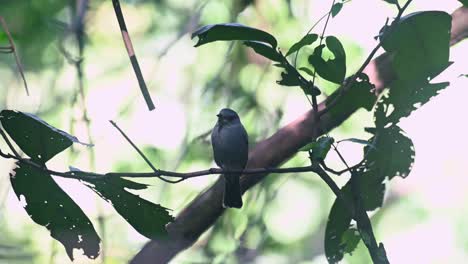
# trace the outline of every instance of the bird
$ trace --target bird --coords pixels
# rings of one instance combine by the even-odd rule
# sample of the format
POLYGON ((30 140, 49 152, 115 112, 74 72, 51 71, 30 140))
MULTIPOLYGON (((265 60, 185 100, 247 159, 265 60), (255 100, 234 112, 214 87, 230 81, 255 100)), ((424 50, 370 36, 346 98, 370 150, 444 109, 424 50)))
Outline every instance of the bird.
MULTIPOLYGON (((211 133, 212 148, 215 162, 221 168, 227 170, 243 170, 247 164, 248 158, 248 136, 246 131, 240 120, 238 114, 233 110, 228 108, 224 108, 217 114, 218 120, 211 133)), ((223 208, 241 208, 243 204, 242 200, 242 196, 240 188, 240 177, 241 173, 224 173, 225 187, 223 197, 223 208)))

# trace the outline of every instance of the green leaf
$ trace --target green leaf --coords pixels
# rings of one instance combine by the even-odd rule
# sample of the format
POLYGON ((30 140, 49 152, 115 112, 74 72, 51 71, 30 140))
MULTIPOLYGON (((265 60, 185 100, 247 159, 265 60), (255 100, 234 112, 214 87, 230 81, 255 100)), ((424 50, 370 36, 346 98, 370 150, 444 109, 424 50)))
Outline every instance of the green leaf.
POLYGON ((398 2, 398 0, 382 0, 390 4, 397 4, 398 2))
POLYGON ((341 10, 343 6, 343 3, 337 2, 339 3, 336 3, 332 6, 331 11, 332 17, 335 17, 341 10))
POLYGON ((313 77, 314 75, 313 71, 310 69, 305 67, 302 67, 298 69, 302 71, 303 71, 309 75, 313 77))
POLYGON ((315 48, 314 53, 308 58, 309 62, 315 69, 318 75, 327 80, 334 83, 341 84, 345 78, 346 72, 346 57, 344 49, 341 43, 336 37, 332 36, 328 36, 326 39, 326 46, 330 50, 334 57, 333 59, 329 59, 325 61, 322 55, 323 48, 325 47, 323 44, 315 48))
POLYGON ((318 35, 316 34, 307 34, 307 35, 303 37, 300 41, 292 45, 288 52, 287 51, 286 56, 288 56, 293 53, 298 51, 303 47, 309 45, 313 43, 318 39, 318 35))
POLYGON ((245 45, 249 47, 253 48, 256 53, 261 55, 273 61, 280 62, 282 61, 282 56, 275 49, 268 45, 262 42, 254 41, 245 41, 244 44, 245 45))
POLYGON ((408 138, 398 126, 394 125, 386 128, 377 128, 376 135, 369 140, 371 142, 375 142, 375 149, 367 146, 364 149, 366 157, 365 163, 367 170, 379 175, 383 180, 386 176, 390 179, 395 176, 399 176, 405 178, 411 171, 414 161, 415 152, 413 144, 410 138, 408 138))
POLYGON ((388 97, 383 97, 383 103, 392 104, 394 109, 388 117, 387 121, 396 123, 403 117, 409 116, 412 112, 425 104, 433 97, 439 94, 441 90, 445 89, 450 84, 447 82, 433 84, 429 83, 420 84, 396 80, 391 86, 388 97))
POLYGON ((459 2, 460 2, 464 5, 462 6, 468 7, 468 0, 459 0, 459 2))
MULTIPOLYGON (((348 212, 348 211, 341 201, 336 198, 331 208, 326 226, 324 244, 326 257, 329 263, 337 263, 342 260, 347 248, 352 248, 352 245, 347 246, 349 245, 346 243, 353 242, 352 240, 348 240, 344 237, 350 229, 351 219, 352 219, 348 212)), ((343 193, 346 199, 352 199, 349 191, 344 191, 343 193)))
POLYGON ((365 140, 354 138, 350 138, 348 139, 344 139, 337 142, 339 143, 347 141, 351 142, 365 145, 369 146, 373 148, 375 148, 375 147, 372 143, 372 142, 367 141, 369 140, 365 140))
POLYGON ((437 11, 426 11, 411 14, 403 18, 397 25, 386 31, 381 41, 384 49, 388 52, 393 54, 392 65, 393 69, 400 80, 423 80, 432 79, 448 66, 450 33, 451 25, 451 16, 445 12, 437 11))
POLYGON ((308 144, 300 149, 300 151, 312 151, 312 157, 314 160, 318 160, 320 161, 324 160, 331 147, 331 146, 334 142, 334 138, 326 136, 324 136, 317 139, 317 140, 313 142, 308 144))
POLYGON ((441 90, 445 89, 450 84, 447 82, 430 84, 426 80, 410 82, 410 81, 397 80, 392 83, 388 94, 382 96, 381 100, 377 103, 374 115, 377 128, 378 127, 383 127, 390 123, 397 124, 401 118, 409 116, 414 111, 426 104, 431 98, 439 94, 441 90), (391 104, 393 110, 387 110, 391 104))
POLYGON ((33 160, 44 164, 54 156, 72 145, 72 143, 80 143, 86 145, 86 144, 79 142, 77 138, 69 134, 50 125, 38 117, 28 113, 18 112, 10 110, 4 110, 0 112, 0 122, 10 136, 20 148, 25 153, 33 160))
POLYGON ((50 175, 24 162, 16 162, 17 166, 10 175, 11 184, 19 200, 26 202, 25 209, 34 222, 47 228, 51 232, 51 236, 63 244, 70 259, 73 260, 73 249, 83 249, 85 255, 90 258, 94 259, 98 256, 100 249, 99 245, 100 239, 95 230, 91 222, 81 209, 57 184, 50 175))
POLYGON ((198 37, 198 41, 195 46, 196 47, 212 42, 217 41, 230 41, 234 40, 255 41, 264 42, 270 44, 273 49, 276 49, 277 45, 277 41, 274 36, 266 32, 261 30, 236 23, 226 23, 222 24, 217 24, 209 25, 202 27, 197 30, 192 34, 192 38, 198 37))
POLYGON ((168 223, 173 221, 174 219, 169 213, 167 208, 161 206, 141 198, 139 196, 124 190, 127 189, 131 189, 138 190, 146 188, 146 185, 138 183, 117 177, 107 177, 102 179, 85 179, 86 185, 94 191, 113 206, 116 210, 136 231, 150 239, 165 237, 167 234, 165 227, 168 223))
POLYGON ((357 229, 355 228, 351 228, 344 232, 344 233, 342 236, 342 244, 346 245, 345 246, 344 251, 349 254, 351 255, 351 254, 357 246, 361 239, 361 238, 357 229))

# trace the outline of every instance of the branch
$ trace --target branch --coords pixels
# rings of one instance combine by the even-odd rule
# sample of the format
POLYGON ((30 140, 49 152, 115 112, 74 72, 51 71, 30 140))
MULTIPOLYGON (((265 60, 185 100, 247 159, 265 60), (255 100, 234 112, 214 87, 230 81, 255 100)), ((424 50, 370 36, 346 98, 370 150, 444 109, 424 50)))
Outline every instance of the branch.
POLYGON ((137 59, 135 54, 131 40, 126 26, 122 11, 121 9, 119 0, 112 0, 113 5, 114 9, 119 25, 124 43, 133 68, 139 84, 140 89, 148 107, 150 111, 156 109, 150 95, 147 87, 137 59))
MULTIPOLYGON (((223 190, 222 182, 218 180, 213 186, 199 195, 176 217, 175 221, 167 226, 169 238, 164 240, 153 240, 147 243, 137 255, 133 258, 132 263, 165 263, 169 261, 180 252, 190 246, 225 212, 221 205, 223 190)), ((290 158, 303 146, 319 135, 314 133, 315 128, 313 110, 310 110, 292 122, 280 129, 272 136, 260 142, 250 151, 247 168, 275 167, 279 166, 290 158)), ((378 94, 396 78, 390 65, 391 59, 389 55, 385 53, 375 59, 363 70, 369 77, 374 85, 378 94)), ((327 132, 339 125, 358 109, 362 107, 358 102, 345 102, 346 96, 342 96, 340 103, 344 105, 343 111, 337 115, 331 116, 329 112, 320 117, 320 121, 322 132, 327 132)), ((461 7, 452 14, 452 28, 451 45, 455 44, 468 36, 468 8, 461 7)), ((267 174, 257 174, 253 176, 242 175, 241 182, 242 192, 246 191, 264 179, 267 174)), ((319 111, 326 109, 325 103, 320 103, 319 111)), ((342 87, 336 92, 341 92, 342 87)))

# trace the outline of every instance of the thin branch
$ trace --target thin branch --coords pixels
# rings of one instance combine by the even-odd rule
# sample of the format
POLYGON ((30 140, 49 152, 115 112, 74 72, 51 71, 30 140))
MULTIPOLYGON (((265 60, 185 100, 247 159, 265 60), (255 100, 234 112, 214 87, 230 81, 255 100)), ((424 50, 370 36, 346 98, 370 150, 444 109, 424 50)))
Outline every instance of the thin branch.
POLYGON ((0 23, 2 26, 7 36, 8 40, 10 44, 10 48, 11 52, 13 52, 17 67, 24 84, 25 89, 28 96, 29 96, 29 91, 27 83, 25 78, 24 71, 17 52, 14 44, 13 39, 8 29, 8 27, 3 17, 1 15, 0 18, 0 23))
POLYGON ((147 87, 137 59, 135 54, 131 40, 125 22, 121 8, 119 0, 112 0, 113 5, 114 9, 119 25, 124 43, 127 50, 128 55, 137 78, 139 85, 141 91, 148 107, 150 111, 156 109, 150 95, 147 87))
POLYGON ((3 138, 14 155, 14 157, 20 159, 21 157, 18 152, 17 152, 8 138, 5 132, 0 128, 0 133, 3 138))
POLYGON ((159 171, 149 160, 144 154, 132 141, 118 126, 114 121, 110 120, 109 122, 114 126, 129 143, 138 153, 145 161, 151 168, 156 174, 155 173, 154 177, 157 177, 166 182, 171 183, 176 183, 181 181, 185 178, 182 177, 182 178, 183 179, 174 181, 165 179, 166 178, 160 177, 163 176, 158 173, 159 171))
MULTIPOLYGON (((333 101, 329 103, 325 109, 319 113, 319 117, 325 114, 336 105, 340 98, 342 94, 353 86, 357 79, 363 72, 364 70, 369 64, 375 55, 382 45, 382 41, 378 41, 380 42, 374 48, 368 56, 364 62, 355 74, 348 79, 338 95, 333 101)), ((390 27, 393 27, 399 22, 402 15, 407 8, 411 2, 413 0, 408 0, 405 4, 399 11, 396 18, 395 18, 390 27)))

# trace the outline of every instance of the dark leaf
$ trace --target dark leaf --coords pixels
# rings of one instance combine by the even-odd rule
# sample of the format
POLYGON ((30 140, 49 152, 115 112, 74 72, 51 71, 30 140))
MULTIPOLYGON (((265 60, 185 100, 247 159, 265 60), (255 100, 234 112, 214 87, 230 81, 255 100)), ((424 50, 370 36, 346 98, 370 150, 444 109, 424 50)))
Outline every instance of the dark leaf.
POLYGON ((449 47, 451 23, 451 16, 445 12, 437 11, 425 11, 411 14, 401 19, 400 23, 390 29, 383 35, 382 45, 387 52, 395 54, 392 60, 393 69, 400 80, 424 80, 431 79, 437 75, 449 65, 449 47))
POLYGON ((315 48, 314 53, 308 58, 309 62, 315 69, 318 75, 319 75, 326 80, 339 84, 343 83, 346 73, 346 57, 345 52, 341 43, 336 37, 332 36, 328 36, 326 39, 326 46, 330 51, 334 57, 333 59, 329 59, 325 61, 322 55, 324 46, 323 44, 315 48))
POLYGON ((69 134, 50 125, 36 116, 28 113, 18 112, 10 110, 4 110, 0 112, 0 120, 7 133, 15 142, 32 160, 44 163, 51 159, 54 156, 72 145, 72 143, 80 143, 86 145, 86 144, 79 142, 77 138, 69 134))
POLYGON ((337 2, 339 3, 336 3, 332 6, 331 11, 332 17, 335 17, 341 10, 343 6, 343 3, 337 2))
POLYGON ((280 62, 282 61, 282 56, 275 49, 268 45, 262 42, 254 41, 245 41, 244 44, 245 45, 254 49, 255 52, 273 61, 280 62))
POLYGON ((223 24, 219 24, 209 25, 202 27, 197 30, 192 34, 192 38, 198 37, 198 41, 195 46, 196 47, 212 42, 217 41, 229 41, 236 40, 253 41, 257 41, 264 42, 270 44, 273 49, 276 49, 277 45, 277 40, 270 34, 264 31, 254 28, 245 26, 241 24, 235 23, 225 23, 223 24))
POLYGON ((372 91, 374 87, 368 80, 367 76, 363 73, 353 84, 348 90, 339 89, 332 94, 326 99, 326 104, 328 108, 330 104, 335 104, 329 111, 329 115, 333 118, 342 116, 342 113, 349 112, 355 112, 357 109, 362 107, 369 111, 372 110, 376 98, 372 91))
POLYGON ((439 94, 440 91, 449 86, 449 82, 431 84, 426 80, 411 82, 407 81, 397 80, 392 83, 391 88, 388 95, 384 95, 380 101, 378 102, 376 110, 374 114, 377 126, 384 126, 390 123, 397 123, 401 118, 409 116, 413 111, 419 108, 426 103, 433 97, 439 94), (387 110, 391 104, 393 106, 391 111, 387 110))
POLYGON ((87 184, 85 184, 113 206, 120 215, 141 234, 150 239, 159 238, 168 235, 164 226, 175 219, 168 213, 168 209, 141 198, 137 195, 131 193, 125 190, 130 189, 138 190, 146 188, 146 185, 138 183, 117 177, 108 177, 101 179, 86 179, 87 184))
POLYGON ((468 7, 468 0, 459 0, 459 2, 460 2, 464 5, 462 6, 468 7))
POLYGON ((281 80, 277 81, 278 84, 286 86, 300 86, 301 83, 296 75, 292 74, 288 71, 281 73, 281 80))
POLYGON ((305 67, 302 67, 298 69, 302 71, 303 71, 309 75, 313 77, 314 75, 313 71, 310 69, 305 67))
MULTIPOLYGON (((326 257, 329 263, 337 263, 342 259, 347 248, 352 248, 352 245, 346 244, 354 241, 348 240, 344 237, 350 229, 351 219, 352 219, 347 210, 345 206, 339 199, 335 199, 328 217, 328 220, 326 225, 324 242, 325 252, 326 257)), ((343 193, 346 199, 352 199, 349 190, 343 193)))
POLYGON ((357 246, 361 239, 360 235, 357 229, 355 228, 351 228, 344 232, 344 233, 342 236, 342 244, 346 245, 345 246, 344 251, 349 254, 351 255, 354 250, 357 246))
POLYGON ((300 151, 307 151, 311 150, 312 152, 312 159, 320 161, 324 160, 331 147, 331 146, 334 142, 334 138, 326 136, 324 136, 317 139, 317 140, 313 142, 308 144, 300 149, 300 151))
POLYGON ((300 50, 303 47, 309 45, 313 43, 318 39, 318 35, 316 34, 307 34, 307 35, 303 37, 300 41, 292 45, 288 52, 287 51, 286 56, 288 56, 293 53, 300 50))
MULTIPOLYGON (((378 128, 375 136, 368 141, 375 143, 375 149, 367 146, 364 149, 366 157, 365 164, 367 169, 366 173, 370 171, 382 179, 386 177, 390 179, 395 176, 406 177, 410 172, 413 166, 415 153, 413 143, 398 126, 394 125, 386 128, 378 128)), ((367 177, 361 177, 365 179, 367 177)))
POLYGON ((47 228, 51 232, 51 236, 63 244, 70 259, 73 260, 73 249, 83 249, 85 255, 90 258, 94 259, 98 256, 100 249, 99 245, 100 239, 90 221, 80 208, 57 184, 50 175, 24 162, 18 162, 16 167, 10 176, 12 186, 19 200, 26 201, 25 209, 34 222, 47 228))
POLYGON ((392 4, 397 4, 398 2, 398 0, 383 0, 386 2, 392 4))
POLYGON ((306 88, 301 87, 303 90, 305 94, 313 96, 318 96, 322 93, 321 92, 316 86, 312 86, 312 84, 308 85, 310 86, 304 87, 306 88))

